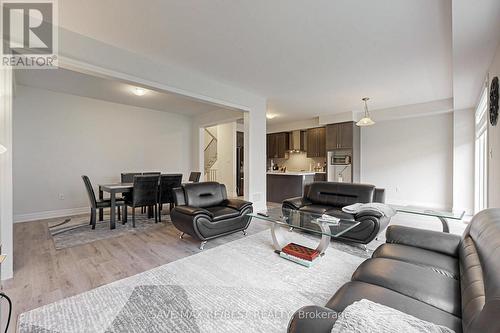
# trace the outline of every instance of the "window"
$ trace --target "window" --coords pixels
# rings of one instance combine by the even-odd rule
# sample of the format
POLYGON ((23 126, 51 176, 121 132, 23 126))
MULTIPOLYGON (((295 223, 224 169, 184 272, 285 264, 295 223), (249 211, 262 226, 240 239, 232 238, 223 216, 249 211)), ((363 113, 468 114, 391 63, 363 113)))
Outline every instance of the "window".
POLYGON ((488 105, 488 89, 485 88, 482 94, 477 108, 475 114, 475 192, 474 209, 475 213, 487 208, 487 195, 488 191, 487 187, 488 147, 488 111, 487 113, 488 105))

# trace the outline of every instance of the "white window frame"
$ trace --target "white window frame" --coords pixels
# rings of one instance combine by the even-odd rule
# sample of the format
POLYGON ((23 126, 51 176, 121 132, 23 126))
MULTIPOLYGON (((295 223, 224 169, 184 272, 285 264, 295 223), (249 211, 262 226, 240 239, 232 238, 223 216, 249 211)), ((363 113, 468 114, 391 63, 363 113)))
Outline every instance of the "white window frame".
POLYGON ((475 112, 475 175, 474 186, 475 190, 474 197, 474 214, 488 207, 488 87, 486 86, 483 90, 481 97, 475 112))

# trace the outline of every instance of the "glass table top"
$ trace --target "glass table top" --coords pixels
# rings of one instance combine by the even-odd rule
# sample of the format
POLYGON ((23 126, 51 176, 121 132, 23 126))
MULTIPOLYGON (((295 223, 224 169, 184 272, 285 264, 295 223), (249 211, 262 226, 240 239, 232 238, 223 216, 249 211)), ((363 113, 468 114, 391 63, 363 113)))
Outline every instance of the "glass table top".
POLYGON ((280 225, 284 227, 288 227, 294 230, 296 229, 320 235, 323 235, 337 238, 361 223, 353 220, 343 220, 329 215, 312 213, 289 209, 272 209, 267 212, 267 216, 256 213, 251 213, 246 215, 258 221, 265 221, 280 225))
POLYGON ((441 218, 460 220, 462 220, 465 214, 465 211, 457 212, 448 212, 436 210, 428 208, 414 206, 410 206, 394 205, 388 205, 398 212, 400 212, 420 215, 431 216, 441 218))

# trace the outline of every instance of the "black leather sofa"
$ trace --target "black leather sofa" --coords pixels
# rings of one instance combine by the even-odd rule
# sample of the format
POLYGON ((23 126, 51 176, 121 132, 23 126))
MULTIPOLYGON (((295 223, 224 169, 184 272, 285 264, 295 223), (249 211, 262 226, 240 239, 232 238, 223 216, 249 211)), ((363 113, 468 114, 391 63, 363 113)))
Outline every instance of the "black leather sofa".
POLYGON ((208 240, 240 231, 246 234, 245 230, 247 229, 251 219, 246 214, 251 213, 253 209, 252 203, 247 201, 236 199, 228 199, 225 185, 214 182, 204 182, 200 183, 190 183, 182 185, 182 187, 174 189, 175 206, 170 214, 173 225, 182 232, 181 239, 185 233, 201 241, 200 249, 202 250, 208 240))
POLYGON ((342 211, 343 207, 356 203, 385 202, 385 190, 377 188, 373 185, 330 182, 314 182, 307 186, 302 197, 288 199, 283 201, 282 208, 287 209, 291 209, 314 213, 331 215, 346 220, 355 220, 361 222, 358 226, 342 235, 339 239, 345 241, 363 244, 367 244, 373 240, 378 234, 386 228, 389 223, 390 219, 377 212, 367 212, 355 215, 347 214, 342 211))
POLYGON ((448 327, 459 333, 500 333, 500 209, 489 209, 478 213, 473 219, 462 236, 398 226, 390 226, 387 231, 387 243, 379 247, 371 258, 362 263, 354 273, 351 281, 338 290, 325 307, 311 306, 300 309, 293 317, 289 325, 288 332, 330 333, 337 314, 355 301, 366 299, 391 307, 421 319, 448 327))

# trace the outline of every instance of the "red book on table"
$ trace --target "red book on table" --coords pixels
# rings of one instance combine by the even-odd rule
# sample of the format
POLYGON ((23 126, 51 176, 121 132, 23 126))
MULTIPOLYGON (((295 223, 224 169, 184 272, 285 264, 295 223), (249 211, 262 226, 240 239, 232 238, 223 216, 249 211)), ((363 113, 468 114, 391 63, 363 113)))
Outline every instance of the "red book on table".
POLYGON ((317 257, 319 256, 319 252, 317 250, 309 248, 308 247, 293 243, 289 243, 289 244, 285 246, 282 250, 285 253, 305 260, 312 261, 317 257))

